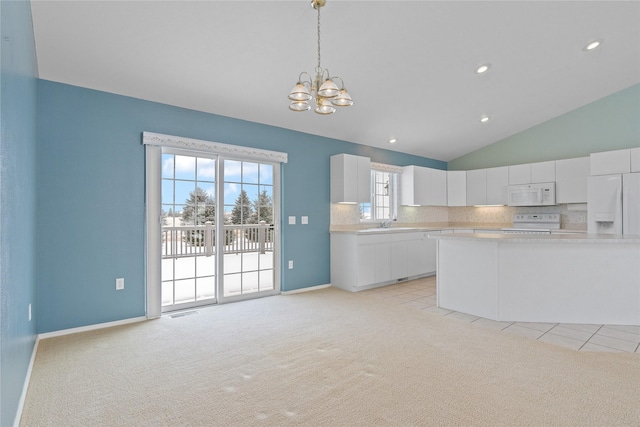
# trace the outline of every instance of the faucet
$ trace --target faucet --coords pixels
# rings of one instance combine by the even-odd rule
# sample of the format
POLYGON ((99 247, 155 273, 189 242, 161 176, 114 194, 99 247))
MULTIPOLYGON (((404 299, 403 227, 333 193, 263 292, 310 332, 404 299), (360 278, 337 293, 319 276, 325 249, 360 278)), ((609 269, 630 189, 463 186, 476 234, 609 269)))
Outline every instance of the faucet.
POLYGON ((390 228, 393 222, 394 220, 395 222, 395 218, 387 220, 381 222, 381 228, 390 228))

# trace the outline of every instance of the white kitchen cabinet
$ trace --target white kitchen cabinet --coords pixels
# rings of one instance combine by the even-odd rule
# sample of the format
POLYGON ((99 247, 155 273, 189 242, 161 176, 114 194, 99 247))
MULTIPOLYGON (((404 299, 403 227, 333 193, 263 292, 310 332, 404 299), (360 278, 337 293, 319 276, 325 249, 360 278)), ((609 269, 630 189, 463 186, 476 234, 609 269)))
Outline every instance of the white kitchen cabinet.
POLYGON ((466 171, 447 171, 447 206, 467 206, 467 192, 466 171))
POLYGON ((401 205, 438 206, 447 206, 447 171, 417 166, 405 166, 401 178, 401 205))
POLYGON ((543 162, 540 162, 508 166, 508 185, 518 185, 534 183, 540 183, 555 182, 555 161, 547 161, 543 162))
POLYGON ((556 166, 555 161, 547 161, 543 162, 531 163, 531 183, 541 183, 556 182, 556 166))
POLYGON ((631 149, 624 149, 622 150, 618 150, 595 153, 590 154, 590 171, 591 175, 603 175, 625 173, 629 173, 631 169, 631 149))
POLYGON ((428 237, 430 233, 426 232, 419 233, 416 233, 412 239, 408 241, 408 266, 407 277, 413 277, 426 274, 435 273, 436 269, 436 249, 437 241, 428 237))
POLYGON ((636 148, 632 148, 630 151, 631 163, 631 172, 640 172, 640 147, 636 148))
POLYGON ((390 236, 390 279, 396 280, 400 278, 408 277, 408 266, 409 244, 409 233, 401 233, 390 236))
POLYGON ((504 166, 505 167, 495 167, 486 169, 486 204, 491 205, 507 205, 507 200, 508 172, 508 167, 504 166))
POLYGON ((580 158, 564 159, 556 161, 556 204, 575 203, 587 203, 587 183, 590 172, 590 157, 582 157, 580 158))
POLYGON ((467 206, 480 205, 503 205, 507 203, 507 193, 506 188, 509 181, 509 168, 506 166, 492 168, 467 171, 467 206))
POLYGON ((410 278, 435 273, 436 259, 436 241, 429 239, 427 232, 399 232, 387 231, 379 233, 366 234, 348 233, 331 233, 331 285, 351 291, 357 291, 395 282, 399 279, 410 278))
POLYGON ((429 168, 428 174, 429 172, 430 182, 428 188, 428 205, 433 206, 447 206, 447 172, 444 170, 429 168))
POLYGON ((373 235, 369 236, 359 236, 357 249, 358 253, 358 286, 365 286, 375 283, 388 282, 391 278, 391 265, 389 236, 383 235, 373 235))
POLYGON ((330 160, 331 170, 331 203, 366 203, 370 202, 371 194, 371 175, 370 158, 346 154, 333 155, 330 160))
POLYGON ((487 200, 486 170, 487 169, 478 169, 476 170, 469 170, 466 175, 467 191, 467 206, 482 205, 486 204, 487 200))
POLYGON ((514 165, 508 166, 508 185, 514 185, 527 184, 531 183, 531 164, 521 164, 519 165, 514 165))
POLYGON ((428 172, 428 168, 413 165, 404 167, 400 181, 401 192, 400 190, 400 204, 406 206, 414 206, 427 205, 427 191, 429 175, 428 172))

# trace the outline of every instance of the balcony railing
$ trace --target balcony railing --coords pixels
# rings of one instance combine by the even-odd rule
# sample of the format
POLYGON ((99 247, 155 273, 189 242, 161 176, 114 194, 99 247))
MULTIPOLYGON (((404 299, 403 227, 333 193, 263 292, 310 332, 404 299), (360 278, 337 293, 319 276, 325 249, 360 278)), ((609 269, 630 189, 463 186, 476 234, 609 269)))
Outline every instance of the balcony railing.
MULTIPOLYGON (((162 258, 173 258, 203 255, 210 256, 216 253, 215 227, 210 223, 197 226, 162 226, 162 258)), ((233 254, 249 252, 265 253, 267 251, 273 251, 274 239, 274 226, 261 222, 260 224, 228 225, 223 225, 222 254, 233 254)))

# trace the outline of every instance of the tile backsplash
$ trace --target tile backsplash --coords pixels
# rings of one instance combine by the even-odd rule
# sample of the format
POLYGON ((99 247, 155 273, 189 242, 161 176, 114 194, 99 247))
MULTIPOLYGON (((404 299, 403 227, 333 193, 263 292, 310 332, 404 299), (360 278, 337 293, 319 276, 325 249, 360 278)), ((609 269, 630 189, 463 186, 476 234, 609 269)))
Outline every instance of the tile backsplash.
MULTIPOLYGON (((458 226, 467 226, 478 225, 507 227, 512 225, 513 215, 517 213, 561 213, 561 228, 586 231, 587 227, 586 220, 586 205, 564 205, 541 207, 510 207, 506 206, 494 207, 423 207, 403 206, 399 207, 397 222, 401 224, 419 224, 439 226, 445 225, 458 226)), ((370 224, 360 223, 360 210, 358 205, 331 204, 331 226, 370 226, 370 224)))

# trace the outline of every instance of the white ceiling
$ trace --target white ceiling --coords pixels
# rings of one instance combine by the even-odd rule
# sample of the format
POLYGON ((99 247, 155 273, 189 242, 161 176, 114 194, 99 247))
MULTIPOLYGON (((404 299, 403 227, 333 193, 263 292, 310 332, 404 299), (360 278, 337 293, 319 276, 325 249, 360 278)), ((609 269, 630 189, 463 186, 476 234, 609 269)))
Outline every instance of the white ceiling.
POLYGON ((39 72, 41 78, 343 140, 448 161, 640 82, 640 1, 363 1, 329 0, 322 10, 322 65, 343 79, 356 104, 328 116, 290 112, 287 96, 302 71, 313 72, 317 63, 316 13, 307 0, 272 1, 31 1, 39 72), (589 53, 582 49, 590 40, 604 38, 603 46, 589 53), (486 61, 493 65, 487 74, 476 75, 474 69, 486 61), (487 124, 478 121, 485 114, 492 117, 487 124), (390 136, 400 139, 394 146, 387 143, 390 136))

